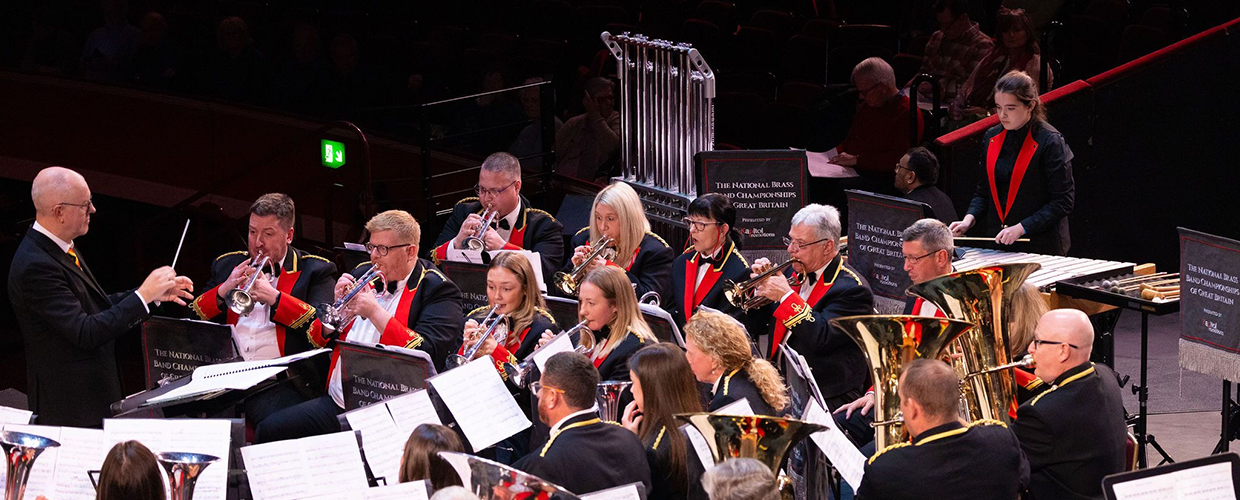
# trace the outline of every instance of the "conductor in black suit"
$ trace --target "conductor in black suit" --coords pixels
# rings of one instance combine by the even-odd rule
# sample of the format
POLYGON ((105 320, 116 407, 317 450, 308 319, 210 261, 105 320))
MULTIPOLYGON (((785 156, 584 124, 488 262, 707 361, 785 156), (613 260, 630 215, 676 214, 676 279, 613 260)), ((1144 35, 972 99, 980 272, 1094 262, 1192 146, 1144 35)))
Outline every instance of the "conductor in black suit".
POLYGON ((20 243, 10 267, 8 290, 25 343, 27 368, 29 409, 37 414, 39 424, 86 427, 101 427, 103 418, 111 416, 110 404, 123 398, 114 350, 114 340, 150 316, 149 304, 163 300, 183 305, 192 298, 193 282, 167 266, 152 271, 138 288, 114 294, 107 294, 91 273, 85 255, 75 246, 75 239, 88 233, 91 216, 95 211, 88 185, 79 173, 60 167, 49 167, 39 172, 33 182, 32 199, 36 209, 36 221, 20 243))
POLYGON ((1105 476, 1124 471, 1128 465, 1126 457, 1127 431, 1119 386, 1114 373, 1106 365, 1089 362, 1094 335, 1091 323, 1085 313, 1074 309, 1058 309, 1047 312, 1039 321, 1029 351, 1035 362, 1035 374, 1042 380, 1053 383, 1050 388, 1019 407, 1013 429, 1030 464, 1029 498, 1036 500, 1052 499, 1065 500, 1103 499, 1102 480, 1105 476))

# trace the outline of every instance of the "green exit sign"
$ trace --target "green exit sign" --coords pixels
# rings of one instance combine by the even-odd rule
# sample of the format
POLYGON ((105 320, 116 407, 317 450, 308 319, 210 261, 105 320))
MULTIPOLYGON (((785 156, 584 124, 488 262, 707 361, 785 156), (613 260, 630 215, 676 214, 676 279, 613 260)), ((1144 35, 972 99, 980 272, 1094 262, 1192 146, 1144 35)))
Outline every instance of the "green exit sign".
POLYGON ((345 165, 345 148, 343 143, 324 139, 321 142, 321 158, 323 166, 335 169, 345 165))

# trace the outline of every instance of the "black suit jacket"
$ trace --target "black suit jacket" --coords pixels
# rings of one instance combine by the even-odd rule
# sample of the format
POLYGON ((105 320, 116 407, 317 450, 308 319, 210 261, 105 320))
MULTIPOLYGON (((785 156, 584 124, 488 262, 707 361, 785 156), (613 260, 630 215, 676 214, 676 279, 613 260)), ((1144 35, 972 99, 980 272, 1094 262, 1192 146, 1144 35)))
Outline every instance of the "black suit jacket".
POLYGON ((931 185, 923 185, 916 188, 912 191, 904 195, 904 198, 926 204, 930 206, 932 213, 927 217, 932 217, 946 224, 949 224, 958 220, 956 211, 950 197, 945 193, 936 187, 931 185))
MULTIPOLYGON (((630 331, 616 347, 609 352, 607 356, 597 368, 600 376, 600 381, 616 380, 629 381, 630 377, 628 362, 629 358, 637 351, 650 344, 643 338, 630 331)), ((605 327, 595 333, 595 346, 598 346, 610 336, 610 327, 605 327)))
POLYGON ((971 423, 968 427, 954 422, 927 430, 909 442, 894 444, 875 454, 866 465, 864 479, 855 497, 859 500, 922 500, 926 499, 993 500, 1015 500, 1029 481, 1029 466, 1012 431, 999 421, 983 420, 971 423))
POLYGON ((45 425, 88 427, 100 427, 103 419, 111 416, 110 405, 123 397, 115 356, 115 339, 150 317, 142 301, 133 290, 108 295, 94 278, 84 256, 79 252, 82 269, 49 238, 31 228, 20 243, 10 267, 8 291, 23 337, 26 353, 29 409, 38 414, 38 423, 45 425))
POLYGON ((561 432, 550 440, 541 448, 518 460, 513 466, 519 470, 538 476, 579 495, 636 482, 641 482, 647 491, 651 491, 651 474, 644 447, 635 434, 617 424, 598 421, 598 416, 592 413, 569 418, 561 427, 561 432), (587 425, 564 429, 570 424, 592 421, 587 425))
MULTIPOLYGON (((666 242, 656 235, 648 232, 641 241, 636 255, 626 272, 630 282, 636 284, 635 293, 638 298, 651 290, 658 293, 662 302, 666 303, 671 285, 671 268, 675 255, 666 242)), ((571 257, 573 252, 577 247, 589 244, 589 225, 575 234, 568 249, 564 272, 571 272, 573 267, 571 257)))
MULTIPOLYGON (((831 327, 828 321, 837 317, 873 314, 873 297, 866 281, 836 256, 825 268, 823 280, 828 281, 835 277, 831 288, 806 311, 797 314, 789 310, 792 302, 800 303, 800 297, 794 292, 784 304, 772 304, 756 312, 761 317, 771 318, 768 331, 773 331, 779 322, 787 328, 785 342, 805 358, 825 399, 859 395, 868 386, 868 367, 860 347, 846 334, 831 327)), ((814 286, 807 282, 802 286, 814 286)))
MULTIPOLYGON (((520 196, 520 210, 512 232, 523 231, 520 248, 539 253, 545 282, 549 282, 555 271, 560 268, 564 254, 563 241, 563 225, 547 212, 530 207, 529 201, 523 196, 520 196)), ((435 264, 446 257, 446 244, 456 237, 464 220, 471 214, 483 215, 484 208, 477 197, 470 197, 461 200, 454 206, 453 211, 436 241, 435 248, 431 250, 431 257, 435 264)))
POLYGON ((1113 371, 1104 365, 1087 362, 1062 373, 1046 391, 1019 407, 1013 428, 1028 459, 1031 470, 1029 489, 1031 498, 1035 500, 1103 499, 1101 483, 1104 476, 1125 471, 1126 427, 1120 390, 1113 371))
POLYGON ((1068 217, 1074 206, 1075 189, 1071 162, 1073 155, 1061 134, 1047 123, 1034 120, 1024 128, 1008 132, 1001 142, 996 136, 1004 131, 1001 125, 990 128, 983 136, 981 159, 982 174, 967 213, 978 218, 974 229, 979 235, 993 237, 1006 225, 1022 224, 1030 241, 1004 248, 1014 251, 1059 255, 1065 255, 1070 247, 1068 217), (1014 166, 1024 141, 1030 131, 1037 146, 1019 186, 1016 197, 1005 220, 1001 221, 995 206, 988 174, 987 156, 991 147, 1000 148, 994 172, 999 201, 1006 207, 1008 189, 1012 183, 1014 166))
POLYGON ((705 500, 707 496, 701 484, 701 477, 705 472, 695 451, 684 431, 678 428, 671 428, 664 426, 660 433, 653 434, 642 443, 645 448, 647 461, 650 467, 653 486, 646 496, 650 500, 667 500, 700 499, 705 500), (685 457, 682 461, 684 468, 684 481, 676 481, 672 475, 672 457, 673 449, 671 441, 673 435, 678 435, 684 446, 685 457))
MULTIPOLYGON (((750 271, 749 264, 736 248, 734 243, 729 240, 721 254, 722 262, 714 266, 710 272, 719 273, 718 279, 709 290, 699 305, 708 307, 732 316, 745 325, 747 329, 761 328, 765 322, 753 320, 739 308, 732 305, 724 295, 724 282, 730 280, 739 283, 749 279, 750 271)), ((664 296, 662 306, 671 316, 682 333, 685 324, 695 311, 691 310, 686 311, 685 298, 688 293, 696 293, 694 286, 697 274, 687 274, 687 268, 691 263, 698 264, 701 259, 700 254, 691 247, 675 259, 671 267, 670 296, 664 296)))
POLYGON ((784 411, 772 407, 765 401, 760 390, 756 386, 749 377, 748 373, 741 368, 724 375, 712 396, 708 411, 713 412, 725 406, 741 399, 746 399, 751 408, 756 415, 777 416, 782 416, 784 411))

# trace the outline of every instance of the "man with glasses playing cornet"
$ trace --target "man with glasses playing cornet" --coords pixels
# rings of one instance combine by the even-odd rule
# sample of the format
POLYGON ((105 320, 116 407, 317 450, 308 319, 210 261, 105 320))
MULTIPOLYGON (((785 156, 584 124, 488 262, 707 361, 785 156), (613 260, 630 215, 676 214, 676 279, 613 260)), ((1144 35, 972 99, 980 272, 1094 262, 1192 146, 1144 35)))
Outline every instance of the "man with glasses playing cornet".
MULTIPOLYGON (((459 348, 464 321, 460 290, 429 262, 417 257, 420 226, 409 213, 399 210, 389 210, 373 217, 364 227, 371 237, 366 245, 371 259, 339 279, 335 286, 336 302, 325 307, 338 310, 343 320, 334 325, 330 319, 319 334, 309 338, 317 347, 325 346, 332 338, 366 344, 382 344, 426 351, 439 371, 443 371, 445 358, 459 348)), ((277 412, 261 423, 257 430, 257 442, 267 442, 337 432, 341 429, 336 416, 345 411, 338 348, 332 354, 326 395, 277 412)))

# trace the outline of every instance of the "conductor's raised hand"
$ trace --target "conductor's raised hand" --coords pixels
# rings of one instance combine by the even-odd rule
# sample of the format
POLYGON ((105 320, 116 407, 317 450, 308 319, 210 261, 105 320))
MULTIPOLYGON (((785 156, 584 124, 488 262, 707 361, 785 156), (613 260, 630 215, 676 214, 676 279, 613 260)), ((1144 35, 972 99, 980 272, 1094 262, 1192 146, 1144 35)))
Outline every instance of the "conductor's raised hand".
POLYGON ((174 302, 183 306, 194 298, 192 294, 193 286, 192 280, 183 276, 178 276, 171 266, 163 266, 151 272, 137 291, 143 299, 149 302, 174 302))

